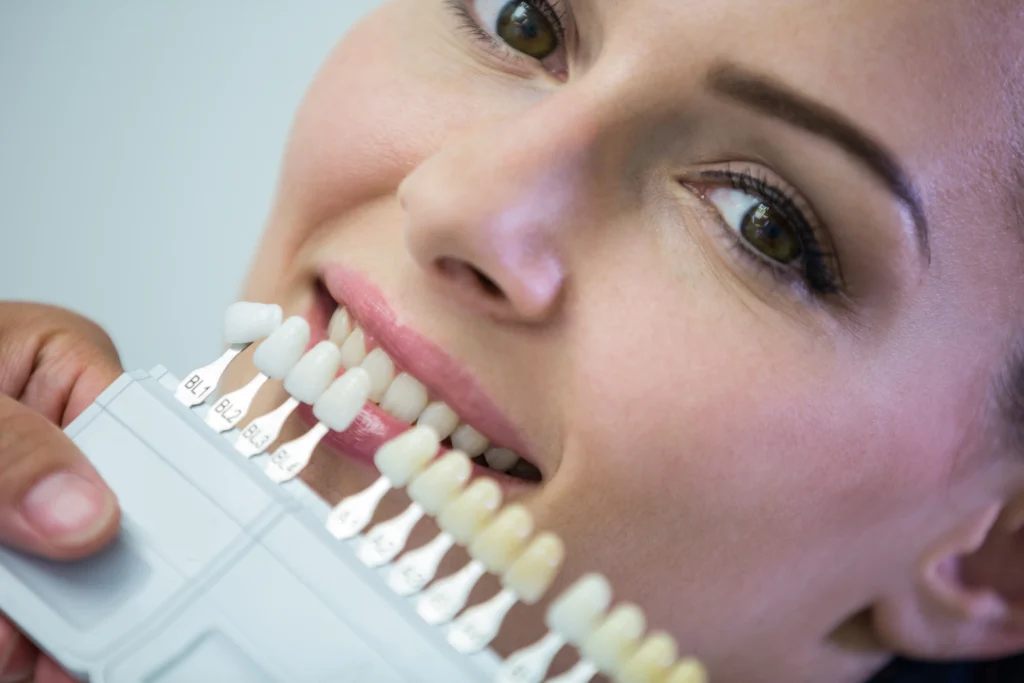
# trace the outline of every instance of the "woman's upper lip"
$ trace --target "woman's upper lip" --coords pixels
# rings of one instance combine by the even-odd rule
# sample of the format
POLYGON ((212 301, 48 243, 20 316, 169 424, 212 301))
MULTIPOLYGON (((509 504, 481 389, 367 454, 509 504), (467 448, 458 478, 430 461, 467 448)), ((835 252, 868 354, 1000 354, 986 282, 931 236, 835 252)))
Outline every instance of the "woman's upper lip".
POLYGON ((436 345, 398 321, 396 314, 379 288, 363 275, 342 265, 332 264, 322 269, 321 278, 328 292, 337 304, 346 308, 360 328, 382 348, 395 363, 425 385, 430 393, 446 403, 461 418, 460 422, 469 424, 497 445, 508 448, 543 471, 542 467, 527 451, 525 441, 517 429, 479 385, 465 367, 436 345))

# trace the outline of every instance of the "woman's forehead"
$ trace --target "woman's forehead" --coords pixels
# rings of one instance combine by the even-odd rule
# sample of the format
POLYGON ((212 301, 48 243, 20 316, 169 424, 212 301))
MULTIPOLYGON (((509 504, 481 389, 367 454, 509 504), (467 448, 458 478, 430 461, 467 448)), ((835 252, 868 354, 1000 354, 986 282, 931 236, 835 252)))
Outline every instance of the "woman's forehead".
POLYGON ((1005 165, 1005 153, 1017 132, 1014 112, 1021 98, 1007 95, 1008 84, 1024 78, 1024 0, 772 0, 716 0, 712 2, 670 0, 569 0, 584 42, 597 38, 603 44, 587 51, 606 56, 634 87, 684 102, 692 94, 687 88, 725 61, 768 76, 839 112, 875 136, 902 158, 912 173, 928 177, 968 171, 967 165, 996 161, 1005 165))

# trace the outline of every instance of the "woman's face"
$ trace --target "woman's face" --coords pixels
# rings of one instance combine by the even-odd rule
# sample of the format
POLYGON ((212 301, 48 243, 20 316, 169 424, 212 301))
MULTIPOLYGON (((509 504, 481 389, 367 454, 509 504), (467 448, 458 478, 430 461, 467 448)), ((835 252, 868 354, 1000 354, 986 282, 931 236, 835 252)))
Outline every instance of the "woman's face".
MULTIPOLYGON (((875 653, 847 647, 836 634, 854 631, 866 609, 884 613, 910 599, 921 559, 963 515, 984 503, 993 469, 980 467, 993 428, 986 401, 1020 315, 1021 240, 1013 229, 1008 152, 1013 105, 1002 90, 1021 47, 1018 9, 956 0, 614 1, 394 0, 356 27, 327 60, 296 119, 276 204, 244 294, 310 317, 321 339, 337 298, 368 328, 381 327, 381 295, 401 328, 378 340, 437 396, 446 398, 496 445, 512 447, 541 471, 544 480, 507 489, 567 543, 564 583, 590 570, 607 574, 619 599, 642 605, 652 626, 669 630, 723 682, 856 680, 881 662, 875 653)), ((317 454, 306 476, 331 503, 370 484, 373 470, 327 447, 317 454)), ((499 651, 519 647, 539 635, 541 615, 517 607, 499 651)))

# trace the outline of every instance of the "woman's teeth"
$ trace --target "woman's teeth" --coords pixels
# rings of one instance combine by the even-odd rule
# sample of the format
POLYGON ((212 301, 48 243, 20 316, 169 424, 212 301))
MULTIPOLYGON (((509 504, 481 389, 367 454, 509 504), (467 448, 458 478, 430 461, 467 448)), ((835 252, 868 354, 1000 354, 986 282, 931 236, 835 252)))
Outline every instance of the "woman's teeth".
POLYGON ((452 447, 466 454, 476 462, 493 470, 530 480, 540 480, 540 475, 535 467, 507 448, 491 447, 490 441, 478 431, 469 425, 461 422, 461 418, 446 404, 439 401, 429 402, 427 389, 421 382, 405 372, 397 373, 395 363, 382 348, 376 348, 367 352, 366 335, 355 323, 345 308, 338 308, 332 316, 328 329, 328 339, 340 349, 341 365, 345 368, 361 367, 368 373, 370 380, 370 400, 391 416, 409 425, 429 426, 435 430, 443 441, 450 439, 452 447))

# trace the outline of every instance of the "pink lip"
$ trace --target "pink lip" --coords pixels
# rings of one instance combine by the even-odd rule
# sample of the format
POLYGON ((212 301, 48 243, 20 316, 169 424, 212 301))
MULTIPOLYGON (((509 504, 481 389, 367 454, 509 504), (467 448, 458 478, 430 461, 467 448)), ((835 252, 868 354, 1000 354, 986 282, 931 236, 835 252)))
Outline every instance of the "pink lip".
MULTIPOLYGON (((321 278, 330 296, 338 306, 344 306, 367 336, 369 345, 383 348, 399 368, 415 377, 427 387, 432 400, 442 400, 466 422, 472 425, 494 443, 511 449, 526 459, 537 464, 526 453, 524 442, 517 430, 462 365, 434 344, 398 321, 397 316, 380 290, 359 273, 339 265, 330 265, 323 270, 321 278)), ((372 466, 374 454, 382 444, 409 429, 408 425, 392 417, 372 403, 368 403, 351 428, 342 433, 330 432, 325 439, 329 447, 372 466)), ((319 302, 309 316, 315 343, 325 338, 329 314, 319 302)), ((523 485, 523 481, 481 468, 490 476, 495 477, 510 485, 523 485)), ((309 406, 302 405, 299 412, 308 423, 317 422, 309 406)))

